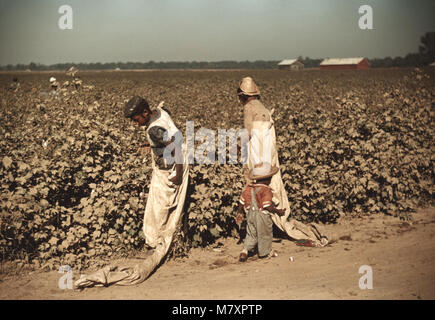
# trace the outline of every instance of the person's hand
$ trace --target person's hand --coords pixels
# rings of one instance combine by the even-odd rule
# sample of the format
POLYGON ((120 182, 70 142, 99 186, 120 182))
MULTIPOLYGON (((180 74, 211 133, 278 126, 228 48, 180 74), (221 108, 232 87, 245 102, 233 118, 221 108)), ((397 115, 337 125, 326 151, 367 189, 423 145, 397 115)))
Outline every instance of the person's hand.
POLYGON ((242 213, 238 213, 236 216, 236 224, 240 225, 242 223, 243 219, 244 218, 242 213))
POLYGON ((277 214, 280 216, 284 216, 285 214, 285 209, 277 209, 277 214))
POLYGON ((177 185, 181 185, 182 181, 182 176, 177 175, 173 177, 168 180, 173 183, 173 184, 179 186, 177 185))

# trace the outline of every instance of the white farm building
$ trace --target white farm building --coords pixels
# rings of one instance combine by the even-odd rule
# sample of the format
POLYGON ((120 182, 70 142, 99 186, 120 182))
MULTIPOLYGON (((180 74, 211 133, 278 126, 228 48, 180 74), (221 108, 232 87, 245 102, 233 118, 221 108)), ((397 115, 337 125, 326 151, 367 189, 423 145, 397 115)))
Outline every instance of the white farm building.
POLYGON ((286 60, 282 60, 279 64, 278 62, 278 69, 283 70, 303 70, 304 68, 304 64, 297 59, 284 59, 286 60))

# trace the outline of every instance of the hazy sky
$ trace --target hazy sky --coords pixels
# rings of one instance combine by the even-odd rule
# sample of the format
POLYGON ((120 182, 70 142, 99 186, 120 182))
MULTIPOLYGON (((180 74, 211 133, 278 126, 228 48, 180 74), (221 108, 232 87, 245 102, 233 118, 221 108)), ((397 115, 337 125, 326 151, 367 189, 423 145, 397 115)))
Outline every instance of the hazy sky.
POLYGON ((314 58, 363 56, 369 58, 392 56, 403 56, 411 52, 417 52, 421 36, 426 32, 435 30, 435 0, 228 0, 0 0, 0 65, 34 62, 48 64, 63 62, 77 62, 178 61, 264 60, 277 60, 301 56, 314 58), (359 15, 358 8, 365 3, 373 8, 373 30, 361 30, 358 26, 359 15), (62 14, 58 13, 59 6, 69 4, 73 10, 73 30, 61 30, 58 26, 58 21, 62 14))

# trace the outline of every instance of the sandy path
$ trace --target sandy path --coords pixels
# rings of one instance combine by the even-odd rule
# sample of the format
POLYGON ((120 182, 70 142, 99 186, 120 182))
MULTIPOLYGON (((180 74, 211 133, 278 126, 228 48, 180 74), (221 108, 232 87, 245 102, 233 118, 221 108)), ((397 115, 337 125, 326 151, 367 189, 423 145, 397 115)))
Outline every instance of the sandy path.
MULTIPOLYGON (((351 220, 343 219, 336 225, 326 227, 327 231, 339 240, 324 248, 308 248, 296 246, 294 242, 287 240, 272 245, 280 252, 278 257, 266 260, 251 257, 246 263, 238 263, 237 258, 242 245, 237 245, 237 239, 224 239, 218 250, 211 248, 192 250, 188 258, 169 261, 159 268, 150 278, 140 285, 128 287, 91 288, 83 291, 58 289, 58 280, 62 275, 54 271, 26 273, 18 275, 0 275, 0 299, 193 299, 276 299, 280 300, 303 299, 435 299, 435 208, 431 207, 413 214, 415 220, 411 223, 404 222, 394 217, 379 215, 351 220), (373 289, 360 290, 358 283, 361 275, 358 268, 363 265, 370 265, 373 271, 373 289), (294 257, 294 262, 289 261, 290 256, 294 257)), ((79 278, 76 272, 74 279, 79 278)))

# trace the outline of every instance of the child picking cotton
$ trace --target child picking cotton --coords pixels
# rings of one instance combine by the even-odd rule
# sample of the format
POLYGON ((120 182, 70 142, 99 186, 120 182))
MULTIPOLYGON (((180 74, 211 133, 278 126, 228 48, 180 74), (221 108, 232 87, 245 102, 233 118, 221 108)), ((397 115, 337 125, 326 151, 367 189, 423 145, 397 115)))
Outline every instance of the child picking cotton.
POLYGON ((247 232, 242 251, 239 257, 239 261, 243 262, 247 260, 248 252, 258 246, 258 254, 260 258, 277 256, 276 252, 272 250, 273 227, 272 214, 277 214, 282 217, 286 211, 276 208, 272 200, 273 196, 271 188, 269 186, 272 176, 280 170, 276 167, 271 167, 270 164, 263 163, 254 167, 249 173, 249 179, 256 182, 248 185, 242 193, 239 203, 238 212, 236 218, 236 223, 239 224, 243 221, 244 213, 247 213, 247 232))

